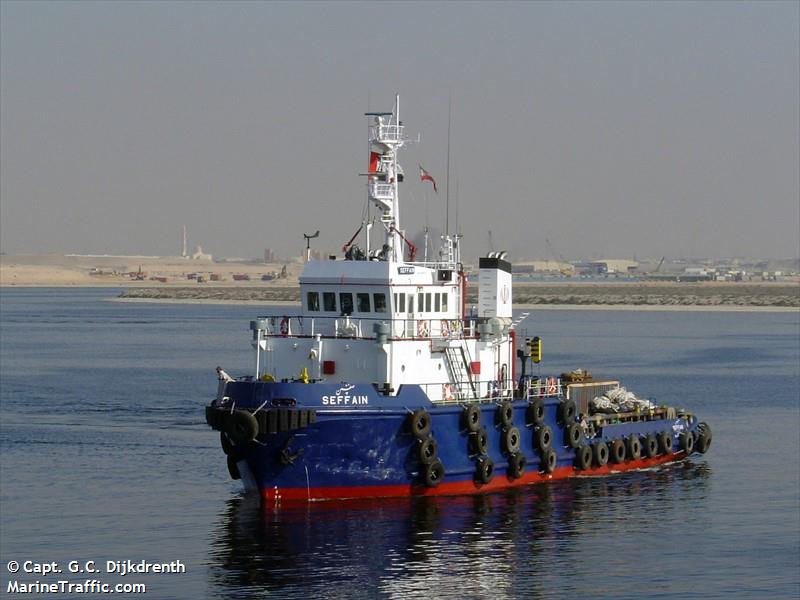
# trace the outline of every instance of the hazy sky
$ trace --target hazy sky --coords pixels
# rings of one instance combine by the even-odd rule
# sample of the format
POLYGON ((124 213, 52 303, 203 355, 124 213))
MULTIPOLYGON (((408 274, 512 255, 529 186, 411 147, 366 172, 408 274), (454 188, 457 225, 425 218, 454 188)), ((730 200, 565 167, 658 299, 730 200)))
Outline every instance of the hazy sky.
POLYGON ((459 219, 468 255, 487 251, 487 231, 515 257, 550 257, 545 237, 566 257, 755 256, 798 257, 800 250, 800 2, 371 3, 3 2, 0 16, 0 249, 7 253, 71 253, 178 254, 183 223, 188 226, 190 242, 218 256, 261 257, 265 246, 296 255, 304 245, 302 233, 322 229, 318 248, 336 251, 358 227, 364 202, 367 158, 365 109, 391 110, 395 92, 401 93, 401 116, 411 136, 423 135, 400 156, 409 178, 401 189, 403 225, 412 233, 424 225, 427 203, 431 227, 443 225, 448 99, 452 96, 451 207, 458 181, 459 219), (440 181, 438 197, 417 176, 419 162, 440 181))

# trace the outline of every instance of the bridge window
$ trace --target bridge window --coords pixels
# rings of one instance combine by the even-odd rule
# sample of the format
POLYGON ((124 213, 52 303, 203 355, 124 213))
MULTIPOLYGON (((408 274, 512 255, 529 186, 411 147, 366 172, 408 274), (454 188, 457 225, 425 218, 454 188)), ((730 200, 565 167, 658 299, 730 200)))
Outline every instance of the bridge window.
POLYGON ((442 301, 441 308, 442 312, 447 312, 448 310, 448 294, 443 292, 442 297, 442 301))
POLYGON ((435 293, 434 296, 434 312, 438 312, 437 313, 441 311, 441 294, 439 293, 435 293))
POLYGON ((418 293, 417 296, 417 312, 419 312, 420 313, 424 311, 424 294, 422 293, 418 293))
POLYGON ((319 296, 319 292, 307 292, 307 305, 309 311, 320 311, 319 296))
POLYGON ((384 293, 373 293, 373 301, 375 313, 376 312, 386 313, 386 297, 384 293))
POLYGON ((353 298, 352 293, 340 293, 339 297, 341 312, 342 315, 349 315, 353 313, 353 298))
POLYGON ((359 313, 370 313, 370 295, 367 293, 356 293, 357 309, 359 313))
POLYGON ((431 312, 432 307, 431 302, 431 293, 426 293, 425 296, 425 312, 431 312))
POLYGON ((334 292, 323 292, 323 301, 324 311, 329 312, 336 312, 336 297, 334 292))
POLYGON ((407 297, 408 297, 407 304, 408 312, 409 314, 414 312, 413 305, 414 299, 414 295, 412 294, 408 294, 407 297))
POLYGON ((395 293, 394 296, 395 308, 396 312, 400 313, 405 312, 406 308, 406 294, 399 294, 395 293))

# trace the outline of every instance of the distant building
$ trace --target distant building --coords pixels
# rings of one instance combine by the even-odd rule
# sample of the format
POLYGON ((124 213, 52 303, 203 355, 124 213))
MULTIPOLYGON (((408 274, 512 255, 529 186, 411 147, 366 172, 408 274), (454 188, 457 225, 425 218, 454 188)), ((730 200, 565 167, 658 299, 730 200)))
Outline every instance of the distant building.
POLYGON ((276 255, 273 249, 269 248, 265 248, 264 251, 264 263, 272 263, 276 262, 276 255))
POLYGON ((623 259, 604 259, 580 263, 575 265, 579 272, 587 274, 614 274, 618 273, 627 274, 635 272, 639 267, 639 263, 635 261, 623 259))

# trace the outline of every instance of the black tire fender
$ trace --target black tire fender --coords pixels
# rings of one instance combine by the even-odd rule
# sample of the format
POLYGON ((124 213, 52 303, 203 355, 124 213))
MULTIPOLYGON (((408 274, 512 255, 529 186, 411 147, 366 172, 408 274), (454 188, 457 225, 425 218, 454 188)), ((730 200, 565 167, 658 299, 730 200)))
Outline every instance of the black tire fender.
POLYGON ((550 474, 555 470, 557 462, 557 456, 555 452, 552 448, 550 448, 542 452, 540 467, 543 472, 550 474))
POLYGON ((514 452, 509 456, 508 465, 508 474, 510 479, 517 479, 523 475, 527 462, 525 456, 520 452, 514 452))
POLYGON ((567 424, 573 421, 576 415, 577 411, 576 405, 574 401, 568 399, 561 402, 558 408, 558 417, 562 424, 567 424))
POLYGON ((594 462, 596 466, 601 467, 605 466, 608 462, 609 458, 609 448, 605 441, 601 440, 593 444, 593 454, 594 462))
POLYGON ((627 457, 631 460, 637 460, 641 458, 641 441, 637 434, 633 434, 627 438, 626 443, 626 453, 627 457))
POLYGON ((463 414, 463 423, 466 430, 471 433, 479 431, 481 424, 481 412, 479 406, 471 404, 464 408, 463 414))
POLYGON ((410 420, 410 427, 412 435, 419 439, 423 439, 427 437, 431 430, 431 419, 429 413, 424 409, 418 409, 411 414, 409 418, 410 420))
POLYGON ((552 445, 552 430, 547 424, 536 429, 534 437, 535 445, 537 449, 543 452, 550 449, 552 445))
POLYGON ((471 454, 476 455, 485 455, 488 450, 488 434, 485 428, 482 427, 476 432, 469 434, 469 449, 471 454))
POLYGON ((521 440, 520 432, 518 428, 513 426, 503 431, 503 446, 505 451, 510 454, 518 452, 521 440))
POLYGON ((545 413, 544 401, 540 398, 538 398, 531 402, 526 410, 526 422, 534 426, 539 426, 544 423, 545 413))
POLYGON ((654 434, 650 434, 645 438, 644 447, 645 453, 648 458, 654 458, 658 453, 658 442, 657 438, 654 434))
POLYGON ((592 447, 587 444, 579 446, 576 450, 576 467, 580 470, 586 470, 591 468, 593 456, 592 447))
POLYGON ((658 441, 660 453, 664 455, 672 454, 673 444, 673 439, 671 433, 666 431, 662 431, 658 436, 658 441))
POLYGON ((245 446, 256 438, 259 432, 258 422, 254 415, 248 411, 237 409, 227 415, 225 421, 225 431, 232 442, 238 446, 245 446))
POLYGON ((513 407, 512 403, 508 401, 505 401, 501 403, 497 409, 497 423, 504 428, 510 428, 513 424, 513 407))
POLYGON ((425 465, 424 472, 424 480, 427 487, 436 487, 442 480, 445 474, 445 470, 443 465, 440 460, 437 459, 429 464, 425 465))
POLYGON ((438 459, 438 446, 435 440, 431 435, 423 440, 420 440, 418 451, 419 460, 423 464, 429 464, 438 459))
POLYGON ((626 457, 626 449, 623 440, 616 439, 611 442, 610 447, 610 462, 615 464, 619 464, 624 462, 626 457))
POLYGON ((578 448, 581 444, 583 437, 583 432, 578 422, 572 422, 566 427, 565 434, 566 445, 572 448, 578 448))
POLYGON ((687 456, 692 454, 694 447, 694 435, 690 432, 681 433, 679 437, 681 450, 683 450, 687 456))
POLYGON ((476 472, 476 481, 481 484, 486 484, 490 482, 493 476, 494 470, 494 464, 490 457, 482 457, 477 461, 476 472))

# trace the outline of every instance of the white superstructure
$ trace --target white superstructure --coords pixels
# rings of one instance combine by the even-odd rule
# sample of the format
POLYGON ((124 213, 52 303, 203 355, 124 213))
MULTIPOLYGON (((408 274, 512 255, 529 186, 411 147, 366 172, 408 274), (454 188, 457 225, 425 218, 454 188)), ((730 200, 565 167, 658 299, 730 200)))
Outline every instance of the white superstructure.
POLYGON ((511 326, 511 265, 497 255, 481 259, 479 311, 474 315, 466 315, 466 275, 460 261, 457 236, 444 236, 440 262, 415 262, 416 250, 400 228, 399 184, 403 181, 403 171, 397 160, 397 152, 405 143, 404 127, 398 116, 399 99, 391 113, 367 113, 371 120, 369 169, 366 174, 368 199, 379 209, 384 240, 378 247, 371 247, 370 228, 366 227, 365 252, 348 242, 344 259, 307 262, 300 278, 302 314, 264 316, 251 323, 256 351, 256 378, 376 384, 387 394, 396 394, 401 385, 419 384, 432 401, 460 401, 513 395, 514 341, 511 326))

